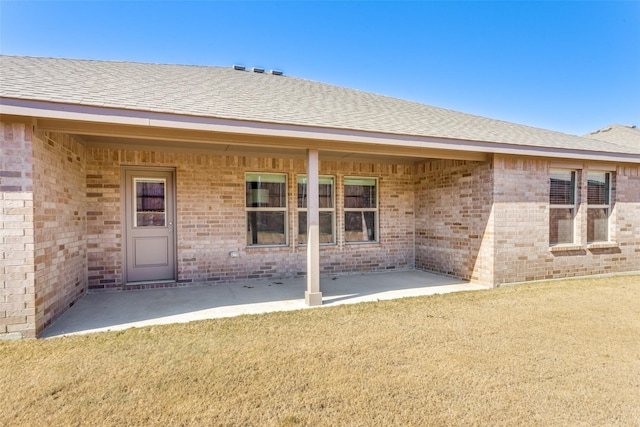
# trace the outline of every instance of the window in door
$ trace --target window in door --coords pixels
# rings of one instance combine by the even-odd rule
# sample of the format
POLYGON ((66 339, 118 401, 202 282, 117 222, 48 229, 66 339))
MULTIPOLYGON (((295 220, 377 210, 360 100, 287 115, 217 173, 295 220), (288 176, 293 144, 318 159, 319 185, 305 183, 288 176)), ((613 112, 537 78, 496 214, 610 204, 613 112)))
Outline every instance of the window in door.
POLYGON ((134 217, 134 227, 166 226, 166 181, 162 179, 136 178, 134 180, 136 199, 134 217))

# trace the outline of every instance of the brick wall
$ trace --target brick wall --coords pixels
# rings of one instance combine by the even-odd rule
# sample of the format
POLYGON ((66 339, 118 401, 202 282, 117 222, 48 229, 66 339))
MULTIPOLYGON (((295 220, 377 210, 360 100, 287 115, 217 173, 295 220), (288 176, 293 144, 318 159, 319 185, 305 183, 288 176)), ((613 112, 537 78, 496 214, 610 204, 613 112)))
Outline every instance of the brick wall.
MULTIPOLYGON (((123 267, 121 221, 121 166, 175 166, 177 187, 177 245, 178 279, 180 283, 210 283, 240 280, 293 277, 304 275, 306 270, 306 248, 297 243, 296 176, 306 173, 305 161, 297 159, 226 156, 195 152, 153 151, 93 147, 87 149, 87 172, 88 280, 90 289, 122 289, 123 267), (283 247, 246 247, 245 200, 245 172, 287 173, 288 187, 288 222, 289 244, 283 247), (230 251, 239 251, 239 258, 230 258, 230 251)), ((413 224, 414 208, 412 166, 401 165, 326 161, 320 160, 320 173, 336 177, 336 215, 337 245, 321 246, 321 274, 337 274, 413 268, 413 224), (343 176, 369 176, 379 178, 380 242, 371 244, 345 244, 341 230, 343 226, 343 176)))
POLYGON ((35 279, 36 333, 41 331, 85 293, 87 288, 86 275, 86 214, 85 199, 86 193, 84 159, 85 155, 83 144, 68 135, 42 132, 36 132, 33 138, 33 161, 35 244, 35 279))
POLYGON ((614 196, 615 200, 613 211, 615 238, 620 246, 620 252, 608 255, 603 253, 602 256, 608 256, 610 262, 614 264, 610 271, 640 271, 640 165, 619 165, 616 171, 614 196))
POLYGON ((610 220, 612 243, 588 245, 586 237, 586 206, 587 169, 596 170, 608 166, 595 163, 578 163, 578 187, 577 192, 579 207, 575 218, 576 240, 574 245, 554 248, 549 247, 549 169, 555 164, 553 159, 529 159, 511 156, 495 155, 494 175, 495 271, 495 285, 526 281, 640 270, 640 168, 636 165, 618 165, 613 174, 614 185, 612 199, 614 203, 610 220))
POLYGON ((549 256, 549 164, 547 160, 507 157, 496 155, 494 159, 494 217, 495 249, 495 284, 512 282, 516 278, 525 277, 533 281, 546 271, 546 260, 549 256))
POLYGON ((595 163, 577 163, 578 179, 578 207, 575 218, 576 242, 572 245, 552 248, 549 244, 549 170, 553 165, 567 163, 562 160, 495 155, 491 163, 439 160, 418 163, 415 170, 416 194, 416 267, 447 274, 490 286, 528 281, 640 270, 640 168, 636 165, 618 165, 613 173, 612 210, 610 221, 611 243, 587 244, 587 207, 586 203, 587 177, 586 171, 610 168, 612 166, 595 163))
POLYGON ((438 272, 489 285, 493 284, 493 253, 494 249, 492 207, 492 187, 493 183, 491 162, 479 162, 448 160, 435 160, 418 163, 415 167, 416 220, 416 266, 421 269, 438 272))
POLYGON ((35 297, 34 279, 35 275, 34 258, 33 192, 32 173, 32 128, 29 124, 0 122, 0 237, 1 241, 0 264, 0 338, 25 337, 34 337, 36 328, 35 297))

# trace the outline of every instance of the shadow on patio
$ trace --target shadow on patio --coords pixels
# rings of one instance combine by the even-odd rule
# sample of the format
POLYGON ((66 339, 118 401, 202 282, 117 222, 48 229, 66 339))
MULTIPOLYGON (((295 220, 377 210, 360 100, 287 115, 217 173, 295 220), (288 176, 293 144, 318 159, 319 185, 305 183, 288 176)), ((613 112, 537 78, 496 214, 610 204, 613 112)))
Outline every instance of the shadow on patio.
MULTIPOLYGON (((305 278, 298 278, 255 282, 209 285, 120 292, 90 293, 81 299, 43 332, 40 338, 123 329, 161 324, 176 323, 241 315, 310 308, 304 304, 305 278)), ((320 289, 323 294, 323 306, 327 306, 472 290, 487 289, 482 286, 446 276, 415 270, 407 271, 331 277, 322 277, 320 289)))

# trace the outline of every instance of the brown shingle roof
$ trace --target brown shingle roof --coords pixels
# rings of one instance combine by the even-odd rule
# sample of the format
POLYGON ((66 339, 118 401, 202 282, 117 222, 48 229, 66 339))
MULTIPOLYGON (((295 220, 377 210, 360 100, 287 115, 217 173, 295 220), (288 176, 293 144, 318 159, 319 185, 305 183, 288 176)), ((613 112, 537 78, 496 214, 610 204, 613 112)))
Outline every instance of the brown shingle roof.
POLYGON ((376 132, 399 135, 420 136, 509 144, 523 146, 635 154, 640 154, 640 149, 482 117, 399 99, 297 78, 235 70, 231 67, 168 65, 142 63, 5 56, 0 56, 0 97, 115 108, 120 109, 293 125, 376 132))

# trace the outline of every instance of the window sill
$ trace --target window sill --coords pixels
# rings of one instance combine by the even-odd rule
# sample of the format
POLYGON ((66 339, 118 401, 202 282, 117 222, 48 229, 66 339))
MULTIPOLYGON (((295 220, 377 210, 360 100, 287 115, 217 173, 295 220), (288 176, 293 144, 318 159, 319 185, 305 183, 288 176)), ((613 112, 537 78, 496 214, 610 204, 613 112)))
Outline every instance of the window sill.
POLYGON ((592 242, 587 245, 587 249, 592 250, 603 249, 618 248, 619 244, 616 242, 592 242))
POLYGON ((557 244, 559 245, 550 246, 549 249, 550 252, 564 252, 579 251, 583 251, 584 247, 580 245, 576 244, 557 244))
POLYGON ((359 245, 374 244, 378 244, 381 242, 377 241, 356 241, 352 242, 344 242, 345 245, 359 245))
POLYGON ((287 248, 291 247, 287 244, 283 245, 251 245, 245 246, 245 250, 260 249, 279 248, 287 248))

